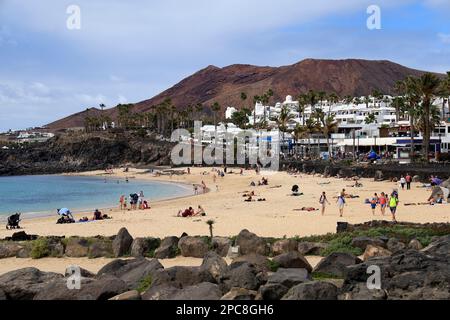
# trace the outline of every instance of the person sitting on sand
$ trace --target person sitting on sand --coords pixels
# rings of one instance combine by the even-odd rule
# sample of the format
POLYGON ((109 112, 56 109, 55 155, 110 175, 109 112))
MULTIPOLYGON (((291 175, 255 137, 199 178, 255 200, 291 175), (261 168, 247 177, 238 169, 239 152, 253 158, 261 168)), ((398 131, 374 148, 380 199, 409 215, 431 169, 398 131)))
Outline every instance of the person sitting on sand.
POLYGON ((190 208, 183 210, 185 211, 179 210, 179 211, 177 215, 179 217, 191 217, 195 215, 194 209, 192 207, 188 207, 190 208))
POLYGON ((253 200, 252 196, 248 196, 248 198, 243 201, 247 202, 252 202, 253 200))
POLYGON ((292 193, 292 196, 299 196, 300 194, 299 190, 299 186, 297 185, 293 185, 291 189, 292 193))
POLYGON ((102 213, 97 209, 95 209, 94 213, 93 220, 103 220, 102 213))
POLYGON ((197 216, 206 216, 206 212, 205 211, 200 204, 199 206, 198 204, 198 208, 196 213, 194 214, 197 216))
POLYGON ((151 208, 147 200, 144 200, 142 205, 142 209, 145 210, 149 209, 151 208))
POLYGON ((255 192, 253 191, 249 192, 245 192, 243 195, 243 197, 250 197, 255 196, 255 192))

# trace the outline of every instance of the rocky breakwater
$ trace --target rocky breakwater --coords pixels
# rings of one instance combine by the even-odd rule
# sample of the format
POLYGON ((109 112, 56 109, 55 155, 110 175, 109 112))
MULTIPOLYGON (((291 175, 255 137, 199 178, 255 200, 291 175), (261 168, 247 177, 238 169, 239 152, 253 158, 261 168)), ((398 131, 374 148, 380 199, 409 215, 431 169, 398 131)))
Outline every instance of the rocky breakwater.
MULTIPOLYGON (((349 249, 342 246, 334 249, 336 239, 342 241, 341 234, 323 236, 332 240, 328 243, 307 241, 303 239, 276 239, 260 237, 247 230, 241 231, 237 237, 227 238, 192 237, 184 234, 180 237, 169 237, 164 239, 148 238, 133 238, 124 227, 116 236, 108 238, 55 238, 45 243, 48 252, 76 257, 89 256, 95 248, 98 255, 103 254, 118 258, 105 265, 96 275, 80 268, 80 290, 70 290, 67 285, 71 272, 63 274, 44 272, 34 268, 21 269, 0 275, 0 299, 15 300, 241 300, 343 300, 370 299, 450 299, 450 235, 436 236, 424 247, 421 241, 413 239, 408 242, 387 235, 371 236, 349 233, 349 249), (177 255, 200 258, 202 262, 196 267, 176 266, 165 269, 158 259, 170 258, 177 255), (379 287, 370 287, 373 266, 379 270, 379 287), (309 254, 323 254, 321 261, 314 268, 308 261, 309 254), (358 256, 347 251, 355 250, 363 254, 358 256)), ((0 248, 10 247, 9 256, 24 249, 26 241, 1 241, 0 248)), ((379 229, 370 229, 373 233, 379 229)), ((5 248, 1 252, 8 252, 5 248)))
POLYGON ((46 142, 12 146, 8 149, 0 149, 0 176, 5 175, 50 174, 104 169, 111 166, 129 163, 140 165, 144 164, 161 165, 170 165, 170 155, 171 145, 167 142, 160 140, 154 135, 148 135, 144 137, 135 134, 127 133, 98 132, 100 133, 82 134, 68 133, 56 136, 46 142))

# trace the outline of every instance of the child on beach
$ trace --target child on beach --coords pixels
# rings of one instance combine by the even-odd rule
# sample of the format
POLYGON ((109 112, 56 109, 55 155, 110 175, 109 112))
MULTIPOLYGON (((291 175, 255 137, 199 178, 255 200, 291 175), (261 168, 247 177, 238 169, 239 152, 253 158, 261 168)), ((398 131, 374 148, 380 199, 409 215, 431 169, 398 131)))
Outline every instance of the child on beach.
POLYGON ((375 215, 375 210, 377 205, 379 201, 379 199, 377 193, 375 193, 370 202, 371 207, 372 211, 372 214, 375 215))
POLYGON ((386 215, 385 214, 386 207, 387 203, 387 198, 385 193, 383 192, 382 192, 379 198, 380 209, 381 211, 382 216, 386 215))
POLYGON ((125 196, 123 195, 121 195, 119 200, 120 206, 120 210, 124 210, 126 206, 124 206, 125 202, 125 196))

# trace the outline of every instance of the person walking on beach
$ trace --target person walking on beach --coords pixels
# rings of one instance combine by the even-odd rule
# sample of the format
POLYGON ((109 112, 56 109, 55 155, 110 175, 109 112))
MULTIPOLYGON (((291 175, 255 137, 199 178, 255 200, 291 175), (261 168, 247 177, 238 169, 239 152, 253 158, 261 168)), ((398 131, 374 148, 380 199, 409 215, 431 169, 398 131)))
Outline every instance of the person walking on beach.
POLYGON ((389 200, 389 205, 392 216, 392 218, 393 222, 397 222, 396 217, 396 212, 398 204, 399 201, 396 193, 394 192, 393 192, 390 197, 389 200))
POLYGON ((340 217, 343 217, 344 208, 346 203, 345 198, 345 193, 344 191, 340 193, 337 199, 337 202, 340 214, 340 217))
POLYGON ((411 190, 412 177, 408 172, 405 178, 406 182, 407 190, 411 190))
POLYGON ((401 176, 400 180, 400 184, 403 191, 404 189, 406 184, 406 180, 404 176, 401 176))
POLYGON ((380 209, 381 211, 382 217, 383 215, 384 217, 387 204, 387 197, 385 193, 383 192, 382 192, 379 198, 380 209))
POLYGON ((322 216, 324 215, 326 207, 326 204, 330 204, 326 196, 326 192, 322 192, 322 195, 320 197, 319 202, 321 205, 321 212, 322 216))
POLYGON ((371 207, 373 215, 375 215, 375 210, 377 205, 379 201, 379 197, 378 197, 377 193, 375 193, 370 202, 371 207))

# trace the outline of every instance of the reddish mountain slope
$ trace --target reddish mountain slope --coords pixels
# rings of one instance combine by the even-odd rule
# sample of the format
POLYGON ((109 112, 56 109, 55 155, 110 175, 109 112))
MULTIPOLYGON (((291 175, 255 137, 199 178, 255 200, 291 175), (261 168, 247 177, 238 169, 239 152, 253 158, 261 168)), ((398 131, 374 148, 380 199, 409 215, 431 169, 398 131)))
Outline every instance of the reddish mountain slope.
MULTIPOLYGON (((375 89, 387 94, 392 94, 396 81, 402 80, 408 76, 421 76, 425 71, 414 70, 389 61, 375 61, 351 59, 345 60, 324 60, 308 59, 289 66, 275 67, 263 67, 248 65, 233 65, 222 68, 210 66, 186 78, 174 86, 152 98, 136 104, 135 111, 144 112, 151 110, 152 106, 159 104, 167 98, 171 98, 174 104, 179 108, 183 108, 190 104, 194 105, 198 103, 209 105, 216 101, 224 107, 229 105, 238 106, 244 105, 240 98, 240 93, 245 92, 248 97, 247 106, 252 105, 252 97, 263 93, 270 88, 274 91, 274 101, 284 100, 285 96, 289 94, 294 96, 309 90, 334 92, 341 96, 349 95, 354 96, 368 95, 375 89)), ((54 129, 83 126, 86 110, 49 124, 48 127, 54 129)), ((117 112, 115 108, 104 111, 113 118, 116 116, 117 112)), ((100 111, 94 109, 90 109, 91 116, 100 111)))

